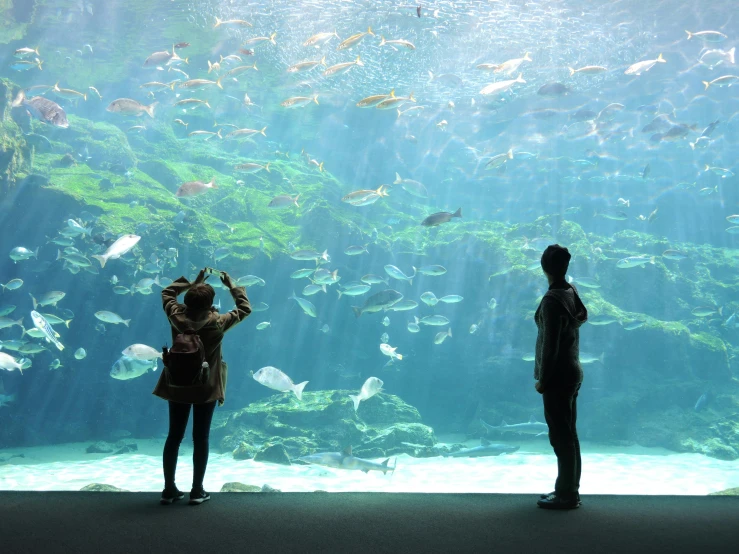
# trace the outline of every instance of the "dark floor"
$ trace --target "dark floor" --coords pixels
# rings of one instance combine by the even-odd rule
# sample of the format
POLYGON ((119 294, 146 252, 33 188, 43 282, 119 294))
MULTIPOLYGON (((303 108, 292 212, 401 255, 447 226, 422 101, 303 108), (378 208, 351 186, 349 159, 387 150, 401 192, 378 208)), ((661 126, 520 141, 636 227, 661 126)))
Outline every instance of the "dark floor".
POLYGON ((584 496, 581 509, 557 513, 539 509, 531 495, 334 493, 215 493, 209 502, 192 507, 183 502, 161 507, 155 493, 23 492, 0 491, 0 552, 9 554, 36 553, 95 554, 153 552, 298 552, 302 553, 335 552, 345 554, 360 552, 422 553, 499 552, 512 553, 559 552, 691 553, 700 554, 737 552, 739 540, 739 497, 584 496))

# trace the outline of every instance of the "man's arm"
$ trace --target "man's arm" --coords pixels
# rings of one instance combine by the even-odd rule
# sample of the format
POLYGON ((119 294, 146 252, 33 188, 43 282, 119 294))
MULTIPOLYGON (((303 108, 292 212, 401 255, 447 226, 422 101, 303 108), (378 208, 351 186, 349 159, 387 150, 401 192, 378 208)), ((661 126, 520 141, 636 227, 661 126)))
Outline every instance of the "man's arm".
POLYGON ((252 311, 250 305, 245 288, 246 287, 234 287, 229 289, 236 306, 234 309, 224 314, 219 317, 219 323, 224 333, 232 327, 250 315, 252 311))
POLYGON ((541 313, 543 324, 543 332, 541 350, 541 361, 539 378, 540 388, 540 392, 546 389, 548 383, 553 377, 554 365, 558 358, 560 343, 560 337, 562 324, 561 311, 556 300, 544 297, 541 306, 541 313))
POLYGON ((162 290, 162 294, 163 308, 167 316, 170 317, 174 309, 178 305, 177 296, 191 287, 191 283, 183 276, 182 276, 174 281, 168 286, 162 290))

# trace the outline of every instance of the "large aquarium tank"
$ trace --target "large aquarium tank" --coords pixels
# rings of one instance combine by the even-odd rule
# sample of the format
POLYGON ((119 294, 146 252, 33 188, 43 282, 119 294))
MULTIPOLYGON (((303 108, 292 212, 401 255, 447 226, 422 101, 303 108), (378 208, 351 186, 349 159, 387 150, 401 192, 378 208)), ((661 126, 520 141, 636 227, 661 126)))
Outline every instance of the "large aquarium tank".
MULTIPOLYGON (((739 487, 739 72, 736 61, 739 27, 733 2, 530 0, 343 1, 339 0, 6 0, 0 25, 0 490, 115 489, 158 492, 163 486, 161 454, 168 427, 167 403, 151 393, 162 371, 161 348, 172 341, 160 291, 181 275, 192 280, 204 266, 227 272, 246 289, 254 312, 225 335, 222 355, 230 367, 225 404, 215 409, 205 489, 230 490, 538 493, 551 490, 557 468, 534 379, 535 310, 547 287, 539 256, 550 243, 566 246, 573 255, 568 274, 591 314, 580 332, 580 355, 585 375, 578 399, 578 427, 583 453, 582 494, 711 494, 739 487), (340 458, 350 447, 361 471, 306 462, 340 458), (283 385, 265 386, 261 368, 277 368, 283 385)), ((180 449, 178 481, 184 489, 191 477, 191 427, 180 449)), ((232 298, 213 275, 218 311, 232 310, 232 298)))

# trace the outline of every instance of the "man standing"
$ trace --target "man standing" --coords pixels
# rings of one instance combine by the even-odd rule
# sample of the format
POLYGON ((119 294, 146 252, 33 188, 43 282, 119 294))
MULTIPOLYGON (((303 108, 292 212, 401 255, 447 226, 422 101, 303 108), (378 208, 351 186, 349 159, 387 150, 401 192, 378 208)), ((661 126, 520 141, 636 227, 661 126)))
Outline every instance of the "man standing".
POLYGON ((580 507, 579 489, 581 470, 580 446, 576 428, 577 409, 576 401, 583 378, 583 374, 579 360, 579 327, 587 321, 587 311, 575 288, 564 279, 571 256, 566 248, 555 244, 547 247, 541 258, 541 265, 549 284, 549 289, 543 298, 535 314, 535 320, 538 330, 535 354, 535 388, 543 397, 545 415, 549 430, 549 438, 558 462, 558 475, 554 491, 541 497, 537 502, 540 507, 550 509, 571 509, 580 507))

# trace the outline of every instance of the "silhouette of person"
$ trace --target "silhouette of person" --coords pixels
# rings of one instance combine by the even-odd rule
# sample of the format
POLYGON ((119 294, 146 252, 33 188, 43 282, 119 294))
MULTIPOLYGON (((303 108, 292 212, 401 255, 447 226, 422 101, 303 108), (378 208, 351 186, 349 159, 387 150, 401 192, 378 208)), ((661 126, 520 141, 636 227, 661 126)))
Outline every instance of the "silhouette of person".
POLYGON ((580 446, 576 428, 577 410, 576 401, 583 378, 583 374, 579 360, 579 327, 587 321, 587 311, 576 290, 565 278, 571 256, 568 250, 557 244, 547 246, 541 258, 541 265, 550 285, 535 314, 535 320, 538 330, 535 354, 535 388, 542 395, 546 420, 549 427, 549 438, 558 462, 558 475, 553 492, 541 496, 537 504, 544 509, 572 509, 581 506, 579 490, 581 470, 580 446))
POLYGON ((175 475, 179 446, 184 437, 191 407, 193 407, 193 462, 194 468, 190 504, 199 504, 211 498, 202 486, 208 460, 210 428, 216 400, 221 407, 224 403, 228 369, 226 363, 222 360, 221 345, 224 333, 250 315, 251 309, 245 288, 235 286, 228 274, 222 271, 220 278, 224 286, 231 292, 236 308, 222 315, 212 306, 215 295, 214 287, 204 282, 207 278, 206 269, 202 269, 192 284, 183 276, 176 280, 162 291, 163 307, 170 324, 173 339, 187 328, 194 329, 202 341, 209 368, 208 381, 202 385, 191 387, 177 387, 168 383, 167 372, 163 370, 153 393, 169 402, 169 432, 163 449, 163 467, 165 486, 160 501, 163 505, 184 498, 184 493, 178 490, 175 483, 175 475), (177 303, 177 296, 185 291, 184 304, 177 303))

